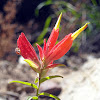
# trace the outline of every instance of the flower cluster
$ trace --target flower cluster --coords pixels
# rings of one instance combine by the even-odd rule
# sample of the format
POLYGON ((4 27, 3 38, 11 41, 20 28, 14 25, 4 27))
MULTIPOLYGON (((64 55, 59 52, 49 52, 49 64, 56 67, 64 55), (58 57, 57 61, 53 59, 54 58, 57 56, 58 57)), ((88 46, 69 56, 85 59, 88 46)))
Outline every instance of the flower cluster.
POLYGON ((33 70, 38 73, 41 74, 41 77, 46 74, 49 69, 52 68, 59 66, 63 66, 63 64, 53 64, 54 60, 56 60, 60 58, 66 54, 68 52, 72 45, 73 41, 80 33, 81 32, 86 29, 86 28, 88 25, 88 23, 87 23, 82 27, 75 32, 65 36, 63 39, 56 44, 57 39, 59 35, 59 28, 62 15, 62 13, 61 13, 54 28, 53 29, 49 38, 47 41, 47 43, 45 39, 44 40, 44 44, 43 49, 38 43, 37 45, 39 52, 39 57, 41 58, 38 58, 36 53, 34 49, 25 36, 22 32, 17 41, 18 51, 19 49, 18 53, 24 57, 26 62, 30 65, 33 70))

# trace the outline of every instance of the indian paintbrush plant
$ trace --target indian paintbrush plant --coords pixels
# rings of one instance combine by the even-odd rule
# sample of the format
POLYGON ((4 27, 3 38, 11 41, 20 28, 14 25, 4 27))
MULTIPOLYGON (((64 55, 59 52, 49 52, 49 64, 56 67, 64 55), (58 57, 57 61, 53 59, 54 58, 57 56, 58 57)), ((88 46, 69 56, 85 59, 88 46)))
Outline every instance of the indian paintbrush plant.
POLYGON ((30 99, 37 100, 38 100, 39 96, 42 95, 48 96, 57 99, 55 100, 60 100, 57 96, 47 93, 44 92, 40 93, 39 94, 39 90, 41 83, 42 83, 47 80, 58 77, 62 77, 61 78, 63 77, 58 75, 52 76, 47 76, 46 78, 46 73, 51 69, 55 67, 62 66, 66 66, 63 64, 56 64, 52 63, 56 60, 57 60, 63 56, 68 52, 71 47, 74 40, 82 31, 86 29, 89 23, 87 23, 82 27, 73 33, 71 33, 67 35, 60 41, 56 44, 57 39, 59 34, 59 28, 62 15, 62 13, 61 13, 54 28, 53 29, 49 38, 47 41, 47 43, 45 39, 44 40, 44 44, 43 48, 38 44, 36 44, 38 48, 39 52, 39 58, 38 58, 36 53, 34 49, 25 36, 24 32, 23 34, 22 32, 17 41, 17 46, 19 47, 15 49, 16 53, 24 57, 24 61, 28 63, 32 69, 36 72, 38 76, 37 77, 35 80, 35 84, 27 82, 19 81, 13 81, 10 83, 14 82, 24 84, 32 87, 36 89, 36 96, 29 96, 27 100, 32 100, 30 99))

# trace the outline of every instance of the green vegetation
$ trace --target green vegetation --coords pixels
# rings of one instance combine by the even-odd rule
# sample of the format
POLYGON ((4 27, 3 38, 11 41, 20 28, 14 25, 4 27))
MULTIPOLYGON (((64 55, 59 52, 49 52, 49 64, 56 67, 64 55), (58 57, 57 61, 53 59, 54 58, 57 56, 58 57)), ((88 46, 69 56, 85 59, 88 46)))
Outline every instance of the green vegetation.
MULTIPOLYGON (((72 33, 76 30, 74 29, 80 28, 80 26, 81 26, 87 22, 88 22, 92 23, 90 24, 88 29, 86 29, 86 34, 84 34, 80 35, 80 37, 76 39, 74 44, 73 45, 73 52, 78 52, 79 47, 86 42, 86 38, 92 39, 90 38, 92 37, 99 34, 100 26, 100 19, 99 21, 100 13, 99 11, 100 7, 98 5, 97 1, 95 0, 81 2, 74 0, 67 2, 64 0, 53 0, 55 1, 51 0, 47 0, 47 1, 40 3, 37 7, 35 12, 37 16, 38 14, 39 16, 39 10, 43 8, 45 6, 46 6, 50 5, 52 10, 53 10, 54 13, 52 14, 46 19, 45 24, 45 25, 42 32, 41 31, 41 35, 38 38, 36 42, 39 42, 37 43, 41 44, 43 43, 43 39, 47 32, 51 30, 53 26, 50 26, 50 23, 53 19, 54 21, 57 16, 58 18, 58 16, 62 11, 63 15, 61 25, 61 27, 65 28, 60 33, 60 34, 64 33, 65 35, 70 33, 71 31, 72 33)), ((99 4, 100 4, 100 3, 98 0, 99 4)))

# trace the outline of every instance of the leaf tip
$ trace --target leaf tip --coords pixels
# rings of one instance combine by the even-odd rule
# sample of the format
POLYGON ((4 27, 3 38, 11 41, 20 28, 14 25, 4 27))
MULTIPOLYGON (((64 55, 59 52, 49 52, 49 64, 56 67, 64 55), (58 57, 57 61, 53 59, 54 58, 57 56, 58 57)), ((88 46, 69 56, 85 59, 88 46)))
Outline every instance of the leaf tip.
POLYGON ((58 19, 54 28, 56 30, 59 28, 61 20, 62 15, 62 11, 61 13, 58 18, 58 19))

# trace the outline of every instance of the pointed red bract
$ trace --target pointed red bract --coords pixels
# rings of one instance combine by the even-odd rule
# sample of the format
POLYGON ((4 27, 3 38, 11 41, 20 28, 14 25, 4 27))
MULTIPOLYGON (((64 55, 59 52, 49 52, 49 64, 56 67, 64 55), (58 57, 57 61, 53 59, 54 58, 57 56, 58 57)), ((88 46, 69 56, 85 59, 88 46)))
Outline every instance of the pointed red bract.
POLYGON ((46 54, 46 49, 47 51, 46 43, 46 39, 44 39, 44 46, 43 51, 45 57, 46 54))
POLYGON ((33 61, 38 64, 40 64, 39 60, 34 49, 25 36, 24 33, 21 33, 21 34, 18 39, 17 41, 17 45, 20 50, 21 54, 25 59, 29 59, 33 61))
POLYGON ((43 55, 44 57, 43 52, 43 51, 41 47, 39 46, 41 45, 36 44, 38 48, 39 52, 39 55, 42 62, 43 59, 43 55))
POLYGON ((57 44, 53 47, 46 57, 46 64, 49 64, 52 60, 56 60, 60 58, 66 54, 68 52, 72 45, 73 41, 71 35, 73 34, 68 34, 70 35, 65 36, 65 38, 63 39, 57 44))
POLYGON ((47 42, 48 53, 52 48, 53 48, 58 38, 59 34, 59 29, 56 29, 58 30, 53 29, 49 38, 47 42))

